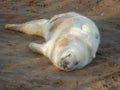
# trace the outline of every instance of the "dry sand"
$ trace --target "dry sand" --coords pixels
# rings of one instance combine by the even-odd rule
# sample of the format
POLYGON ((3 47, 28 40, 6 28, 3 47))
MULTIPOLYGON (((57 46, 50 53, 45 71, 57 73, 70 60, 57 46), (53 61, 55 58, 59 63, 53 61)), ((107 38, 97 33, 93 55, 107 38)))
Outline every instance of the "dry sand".
POLYGON ((120 0, 0 0, 0 90, 120 90, 120 0), (70 11, 74 11, 82 14, 87 16, 96 22, 96 23, 100 30, 101 36, 101 42, 100 47, 98 51, 97 56, 93 61, 93 62, 83 69, 70 72, 67 72, 61 71, 54 66, 52 64, 49 60, 49 59, 42 55, 35 53, 34 53, 28 48, 28 44, 31 42, 38 42, 40 43, 44 41, 43 39, 39 37, 26 35, 22 33, 11 31, 6 30, 4 29, 4 25, 8 23, 19 23, 35 19, 45 18, 49 18, 54 15, 60 13, 67 12, 70 11))

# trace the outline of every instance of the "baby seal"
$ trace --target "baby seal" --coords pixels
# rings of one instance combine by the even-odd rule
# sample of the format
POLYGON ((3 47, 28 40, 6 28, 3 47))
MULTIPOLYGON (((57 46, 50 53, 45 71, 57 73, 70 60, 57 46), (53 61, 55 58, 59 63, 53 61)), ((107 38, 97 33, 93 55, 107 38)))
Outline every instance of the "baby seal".
POLYGON ((70 12, 66 13, 60 14, 54 16, 50 19, 45 19, 35 20, 28 22, 20 24, 7 24, 6 23, 5 28, 9 30, 14 30, 18 31, 23 32, 30 35, 37 35, 43 37, 44 37, 46 42, 41 44, 34 43, 30 43, 29 45, 30 49, 34 51, 35 52, 41 53, 48 57, 53 64, 60 69, 66 71, 71 71, 76 69, 80 69, 84 67, 91 62, 96 55, 97 50, 99 46, 100 40, 100 35, 97 27, 92 20, 84 16, 74 12, 70 12))

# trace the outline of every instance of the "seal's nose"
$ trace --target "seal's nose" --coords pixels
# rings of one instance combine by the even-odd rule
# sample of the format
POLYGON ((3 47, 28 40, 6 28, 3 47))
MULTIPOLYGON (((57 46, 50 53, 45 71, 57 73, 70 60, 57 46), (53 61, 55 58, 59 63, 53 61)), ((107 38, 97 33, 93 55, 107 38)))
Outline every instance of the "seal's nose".
POLYGON ((65 70, 68 66, 69 62, 67 61, 63 61, 62 66, 65 70))

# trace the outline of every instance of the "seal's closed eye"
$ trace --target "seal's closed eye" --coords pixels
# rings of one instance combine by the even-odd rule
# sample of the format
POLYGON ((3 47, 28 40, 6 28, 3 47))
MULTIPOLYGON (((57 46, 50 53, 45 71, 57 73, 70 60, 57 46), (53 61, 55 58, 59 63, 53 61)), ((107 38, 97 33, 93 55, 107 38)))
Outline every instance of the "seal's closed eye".
POLYGON ((61 58, 61 60, 64 60, 71 57, 72 55, 70 52, 69 54, 61 58))
POLYGON ((64 58, 71 57, 72 54, 71 53, 69 54, 64 58))
POLYGON ((74 65, 78 65, 80 63, 76 62, 75 63, 74 65))

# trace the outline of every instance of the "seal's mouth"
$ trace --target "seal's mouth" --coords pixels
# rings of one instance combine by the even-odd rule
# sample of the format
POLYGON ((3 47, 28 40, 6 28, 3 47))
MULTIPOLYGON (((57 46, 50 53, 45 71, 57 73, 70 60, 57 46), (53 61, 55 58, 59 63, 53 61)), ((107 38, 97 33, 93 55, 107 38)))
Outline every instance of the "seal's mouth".
POLYGON ((61 61, 63 62, 60 62, 56 64, 54 64, 56 67, 63 71, 73 71, 74 69, 74 67, 70 66, 70 63, 65 61, 61 61))
POLYGON ((63 71, 73 71, 74 70, 71 66, 70 68, 66 67, 60 67, 59 69, 63 71))
POLYGON ((71 71, 72 69, 73 68, 69 67, 69 62, 65 62, 65 61, 59 66, 63 69, 61 70, 67 71, 71 71))
POLYGON ((65 60, 61 60, 61 62, 59 62, 58 67, 60 69, 64 71, 73 71, 75 68, 72 62, 70 61, 65 60))

